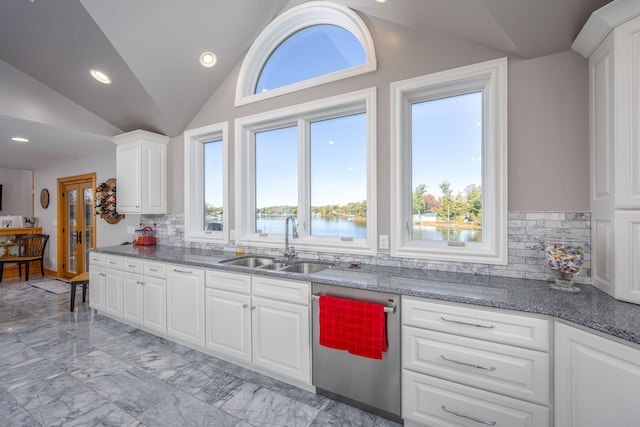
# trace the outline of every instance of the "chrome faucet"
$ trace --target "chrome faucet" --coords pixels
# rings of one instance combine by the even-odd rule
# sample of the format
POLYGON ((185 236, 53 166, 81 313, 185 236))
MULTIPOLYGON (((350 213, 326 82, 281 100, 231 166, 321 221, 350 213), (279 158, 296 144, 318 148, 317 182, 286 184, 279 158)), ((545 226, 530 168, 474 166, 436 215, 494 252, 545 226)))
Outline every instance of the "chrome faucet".
POLYGON ((297 226, 293 215, 289 215, 286 219, 285 224, 285 245, 284 256, 289 260, 297 255, 293 246, 289 246, 289 222, 291 219, 292 234, 292 238, 299 238, 297 226))

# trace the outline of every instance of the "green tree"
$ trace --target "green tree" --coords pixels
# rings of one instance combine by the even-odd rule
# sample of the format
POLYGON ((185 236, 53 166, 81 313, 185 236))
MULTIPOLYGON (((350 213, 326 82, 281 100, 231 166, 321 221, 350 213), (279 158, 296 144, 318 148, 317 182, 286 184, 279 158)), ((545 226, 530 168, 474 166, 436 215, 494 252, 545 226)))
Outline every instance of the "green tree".
POLYGON ((419 184, 414 191, 412 199, 413 199, 412 206, 413 210, 413 214, 418 214, 422 213, 426 211, 425 200, 425 196, 427 188, 426 184, 419 184))
POLYGON ((465 190, 466 200, 468 204, 468 209, 469 215, 474 222, 477 222, 479 217, 481 220, 482 202, 482 191, 481 187, 473 184, 468 186, 467 186, 465 190))
POLYGON ((445 180, 439 186, 443 195, 439 197, 440 208, 438 212, 439 217, 448 220, 455 220, 459 215, 462 208, 462 200, 460 194, 454 198, 450 183, 445 180))

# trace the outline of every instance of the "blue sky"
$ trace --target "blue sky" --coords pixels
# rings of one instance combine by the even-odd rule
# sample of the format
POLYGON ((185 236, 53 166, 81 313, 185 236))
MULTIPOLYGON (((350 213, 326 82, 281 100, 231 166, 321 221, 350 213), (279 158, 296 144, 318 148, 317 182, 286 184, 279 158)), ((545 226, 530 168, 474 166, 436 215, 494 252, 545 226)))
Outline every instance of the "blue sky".
POLYGON ((455 194, 463 191, 469 184, 482 185, 482 94, 478 92, 469 94, 423 102, 414 104, 412 108, 412 192, 418 184, 427 184, 427 192, 437 196, 441 195, 440 183, 448 179, 455 194))

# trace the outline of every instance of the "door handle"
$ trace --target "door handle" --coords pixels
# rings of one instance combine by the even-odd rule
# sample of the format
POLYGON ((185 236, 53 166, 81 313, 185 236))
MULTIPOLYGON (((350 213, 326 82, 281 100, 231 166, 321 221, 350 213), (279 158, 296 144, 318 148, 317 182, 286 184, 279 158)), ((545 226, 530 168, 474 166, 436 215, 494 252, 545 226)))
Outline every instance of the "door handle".
POLYGON ((76 233, 76 243, 78 244, 82 244, 82 231, 80 231, 76 233))

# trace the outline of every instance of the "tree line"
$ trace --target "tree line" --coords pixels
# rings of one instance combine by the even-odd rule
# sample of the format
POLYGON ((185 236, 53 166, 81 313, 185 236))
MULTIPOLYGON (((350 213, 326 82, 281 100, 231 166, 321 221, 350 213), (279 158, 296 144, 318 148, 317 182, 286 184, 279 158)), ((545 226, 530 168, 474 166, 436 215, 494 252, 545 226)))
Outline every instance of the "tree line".
POLYGON ((449 221, 460 222, 465 221, 480 225, 482 222, 482 187, 474 184, 467 186, 463 192, 454 193, 450 183, 446 180, 439 184, 439 188, 441 194, 437 197, 429 192, 426 184, 420 184, 416 186, 412 199, 412 214, 419 215, 426 213, 437 213, 440 221, 449 221))

